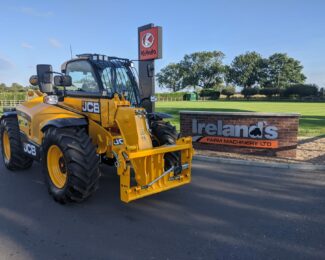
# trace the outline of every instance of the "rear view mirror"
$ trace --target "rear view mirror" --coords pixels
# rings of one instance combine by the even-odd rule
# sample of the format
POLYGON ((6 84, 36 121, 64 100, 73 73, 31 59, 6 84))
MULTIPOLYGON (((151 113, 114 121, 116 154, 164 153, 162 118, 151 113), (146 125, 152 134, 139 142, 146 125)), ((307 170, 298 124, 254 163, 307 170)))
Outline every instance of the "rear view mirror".
POLYGON ((70 86, 72 85, 72 81, 71 76, 65 75, 60 75, 58 76, 54 76, 54 85, 57 86, 61 86, 65 87, 70 86))
POLYGON ((37 86, 38 84, 38 77, 36 75, 32 75, 29 80, 30 84, 33 86, 37 86))
POLYGON ((50 65, 38 64, 37 67, 37 74, 39 82, 42 83, 48 84, 52 83, 53 78, 53 74, 52 66, 50 65))
POLYGON ((53 88, 52 84, 53 80, 53 73, 52 66, 50 65, 42 64, 38 64, 37 67, 37 74, 39 87, 42 93, 53 93, 53 88))

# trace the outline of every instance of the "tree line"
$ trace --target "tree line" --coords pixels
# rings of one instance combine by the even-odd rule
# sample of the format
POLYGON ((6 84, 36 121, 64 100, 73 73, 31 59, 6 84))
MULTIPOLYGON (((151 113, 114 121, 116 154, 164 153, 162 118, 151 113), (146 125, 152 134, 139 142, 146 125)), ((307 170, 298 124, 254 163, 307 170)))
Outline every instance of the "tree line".
POLYGON ((217 51, 204 51, 185 55, 183 59, 177 63, 172 63, 161 69, 157 76, 157 81, 160 87, 168 89, 174 92, 182 90, 188 87, 192 87, 195 91, 198 87, 202 88, 201 94, 209 96, 211 93, 215 93, 217 90, 226 96, 230 96, 235 93, 235 87, 241 87, 243 95, 248 96, 260 93, 269 96, 280 94, 286 95, 295 94, 302 94, 301 88, 307 89, 307 93, 313 93, 318 91, 317 85, 305 85, 306 76, 303 73, 303 67, 301 62, 291 57, 284 53, 276 53, 266 58, 262 57, 258 52, 249 52, 236 56, 233 60, 230 65, 223 65, 224 53, 217 51), (294 93, 296 89, 300 93, 294 93), (284 91, 290 88, 290 91, 284 91), (313 88, 312 91, 309 87, 313 88))
POLYGON ((1 93, 6 92, 26 92, 26 91, 29 87, 28 88, 23 86, 18 83, 13 83, 9 86, 4 83, 0 83, 0 91, 1 93))

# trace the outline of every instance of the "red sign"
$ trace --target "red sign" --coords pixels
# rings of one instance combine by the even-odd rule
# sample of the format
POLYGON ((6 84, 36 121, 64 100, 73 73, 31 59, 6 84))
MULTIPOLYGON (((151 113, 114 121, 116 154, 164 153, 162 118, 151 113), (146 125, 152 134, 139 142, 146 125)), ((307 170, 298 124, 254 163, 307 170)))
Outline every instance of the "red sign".
POLYGON ((161 27, 152 27, 152 28, 141 31, 140 30, 139 37, 139 59, 142 60, 151 60, 161 58, 161 27))

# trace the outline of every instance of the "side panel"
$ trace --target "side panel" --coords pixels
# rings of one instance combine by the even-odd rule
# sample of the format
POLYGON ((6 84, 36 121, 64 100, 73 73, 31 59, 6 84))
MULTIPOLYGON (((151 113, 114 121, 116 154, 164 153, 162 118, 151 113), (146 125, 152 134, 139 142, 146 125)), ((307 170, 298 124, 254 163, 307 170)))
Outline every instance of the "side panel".
POLYGON ((1 116, 0 121, 5 118, 11 118, 9 117, 17 118, 20 129, 20 138, 22 145, 23 152, 29 157, 30 157, 35 160, 39 160, 40 158, 40 149, 39 145, 34 143, 29 140, 28 139, 25 133, 29 131, 30 124, 30 120, 25 119, 25 117, 20 116, 20 111, 16 111, 15 109, 11 111, 3 112, 5 113, 1 116))
POLYGON ((91 120, 89 120, 89 129, 88 127, 89 134, 92 140, 93 144, 97 147, 97 151, 95 151, 99 154, 103 154, 107 152, 107 150, 108 146, 112 147, 111 136, 102 126, 91 120))
POLYGON ((65 97, 63 102, 62 103, 62 104, 70 107, 86 115, 89 119, 99 122, 101 121, 101 114, 103 109, 101 105, 100 99, 96 98, 74 97, 65 97))
POLYGON ((129 107, 118 107, 116 114, 116 122, 121 133, 124 139, 126 145, 133 149, 140 150, 148 149, 153 148, 150 134, 147 125, 146 120, 146 116, 143 109, 137 109, 129 107))
POLYGON ((23 132, 26 136, 31 134, 31 117, 26 114, 20 111, 17 111, 17 115, 19 127, 21 132, 23 132))
POLYGON ((109 103, 108 99, 102 99, 100 100, 101 112, 101 125, 105 128, 107 128, 109 125, 108 121, 109 115, 109 103))
POLYGON ((21 142, 23 147, 23 152, 29 157, 30 157, 35 160, 40 160, 41 157, 40 152, 40 145, 37 144, 29 140, 25 134, 26 133, 21 132, 20 135, 21 142))
POLYGON ((17 112, 19 125, 20 129, 26 136, 30 141, 38 145, 41 145, 43 134, 41 129, 47 125, 49 121, 60 119, 68 119, 73 118, 82 119, 85 117, 57 106, 47 104, 43 103, 43 98, 36 98, 31 101, 25 102, 17 107, 17 112))

